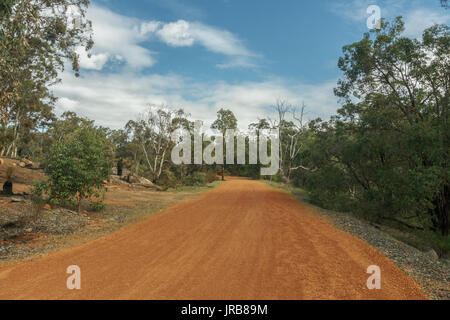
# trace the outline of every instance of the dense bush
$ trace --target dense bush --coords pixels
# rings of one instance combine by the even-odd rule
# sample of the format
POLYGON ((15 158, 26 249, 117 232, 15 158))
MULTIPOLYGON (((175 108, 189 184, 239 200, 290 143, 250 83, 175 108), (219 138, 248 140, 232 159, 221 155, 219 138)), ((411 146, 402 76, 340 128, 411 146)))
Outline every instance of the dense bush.
POLYGON ((46 160, 47 165, 45 171, 47 177, 46 181, 35 184, 33 192, 40 197, 47 195, 52 201, 62 205, 72 204, 76 204, 80 211, 81 200, 93 197, 100 197, 104 188, 103 181, 109 178, 112 166, 111 146, 100 130, 89 124, 87 124, 81 127, 70 136, 55 143, 51 146, 50 151, 47 155, 46 160))
POLYGON ((229 174, 234 176, 247 177, 253 179, 259 179, 260 175, 261 165, 251 165, 247 164, 245 165, 226 165, 225 167, 229 174))
POLYGON ((165 188, 176 188, 179 183, 177 178, 173 172, 167 169, 168 170, 164 170, 160 177, 157 184, 165 188))
POLYGON ((441 235, 435 237, 449 244, 450 212, 450 146, 448 116, 450 99, 448 69, 448 57, 450 53, 450 29, 446 26, 434 26, 424 31, 422 40, 410 39, 402 36, 403 22, 399 19, 392 24, 383 23, 382 29, 373 37, 367 35, 360 41, 344 47, 344 55, 338 63, 344 74, 335 91, 344 103, 338 114, 329 121, 316 120, 309 124, 310 137, 302 142, 308 151, 303 159, 311 169, 294 176, 295 184, 305 187, 310 193, 312 200, 328 208, 355 212, 379 222, 385 221, 406 225, 415 230, 427 229, 441 235), (401 73, 396 66, 404 66, 405 72, 401 73))
POLYGON ((271 179, 274 182, 281 183, 285 180, 283 180, 283 175, 280 173, 277 174, 272 176, 271 179))
POLYGON ((193 174, 188 176, 184 177, 183 182, 184 185, 189 186, 204 186, 206 183, 206 177, 205 173, 199 172, 194 172, 193 174))

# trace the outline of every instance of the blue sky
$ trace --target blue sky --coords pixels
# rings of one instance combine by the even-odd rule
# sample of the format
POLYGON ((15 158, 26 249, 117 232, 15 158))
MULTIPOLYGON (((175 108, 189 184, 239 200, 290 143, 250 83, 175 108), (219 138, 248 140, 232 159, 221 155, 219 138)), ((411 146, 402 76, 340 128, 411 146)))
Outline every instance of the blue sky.
POLYGON ((325 1, 277 0, 94 0, 88 11, 88 17, 93 23, 95 45, 91 59, 80 49, 82 76, 76 80, 68 70, 61 75, 63 82, 53 90, 59 98, 57 113, 70 110, 96 120, 99 124, 119 128, 145 110, 147 106, 165 104, 175 108, 182 107, 192 114, 192 119, 210 122, 221 107, 232 109, 242 128, 258 118, 272 116, 270 107, 278 99, 286 99, 294 105, 306 104, 309 118, 321 117, 326 119, 336 111, 338 104, 332 90, 341 74, 336 66, 343 46, 359 40, 367 30, 368 6, 375 4, 380 7, 382 17, 389 19, 399 15, 404 16, 406 27, 405 36, 419 37, 423 29, 435 23, 450 23, 450 12, 440 7, 439 0, 386 0, 382 1, 352 0, 325 1))

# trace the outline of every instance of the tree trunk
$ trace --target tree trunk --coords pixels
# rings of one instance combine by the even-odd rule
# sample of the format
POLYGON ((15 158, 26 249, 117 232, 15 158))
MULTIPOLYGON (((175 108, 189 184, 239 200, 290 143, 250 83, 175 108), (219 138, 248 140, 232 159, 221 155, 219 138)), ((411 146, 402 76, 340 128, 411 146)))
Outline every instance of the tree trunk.
POLYGON ((81 198, 82 197, 78 196, 77 211, 79 213, 81 213, 81 198))
POLYGON ((223 142, 222 147, 222 181, 225 181, 224 175, 225 159, 225 147, 226 149, 225 142, 225 137, 226 131, 225 131, 223 132, 222 133, 223 142))
POLYGON ((13 130, 13 140, 7 150, 6 155, 8 157, 14 158, 17 157, 17 147, 19 136, 19 130, 20 122, 19 124, 20 116, 20 109, 19 109, 16 114, 13 130))
POLYGON ((436 197, 433 203, 435 207, 432 212, 435 227, 441 232, 443 236, 448 236, 450 229, 450 221, 449 217, 450 213, 450 189, 447 184, 440 193, 436 197))

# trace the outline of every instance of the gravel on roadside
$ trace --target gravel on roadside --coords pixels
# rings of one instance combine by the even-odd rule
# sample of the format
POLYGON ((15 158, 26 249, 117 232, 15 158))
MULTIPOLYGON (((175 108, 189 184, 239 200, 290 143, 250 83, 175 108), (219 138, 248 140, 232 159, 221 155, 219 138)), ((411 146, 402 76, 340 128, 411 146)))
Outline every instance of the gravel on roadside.
POLYGON ((392 237, 367 221, 361 220, 347 213, 336 212, 327 210, 311 205, 319 215, 325 218, 338 228, 351 234, 363 240, 374 247, 383 254, 395 262, 403 271, 414 279, 423 289, 430 298, 440 300, 450 300, 450 264, 448 260, 439 259, 430 257, 430 255, 392 237))
POLYGON ((390 259, 402 270, 416 281, 430 298, 436 300, 450 300, 450 260, 440 259, 436 256, 432 255, 428 252, 424 252, 397 239, 368 221, 360 219, 349 213, 337 212, 321 208, 313 205, 305 194, 299 194, 286 185, 270 182, 266 183, 272 187, 288 193, 297 200, 312 208, 312 212, 324 218, 339 229, 351 234, 371 245, 384 255, 390 259))

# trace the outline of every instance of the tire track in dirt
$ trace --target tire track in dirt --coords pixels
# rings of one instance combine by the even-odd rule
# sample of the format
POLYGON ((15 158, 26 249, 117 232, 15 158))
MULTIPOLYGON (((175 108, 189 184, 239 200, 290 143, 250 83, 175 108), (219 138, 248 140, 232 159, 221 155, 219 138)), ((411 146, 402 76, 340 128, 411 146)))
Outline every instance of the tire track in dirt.
POLYGON ((0 299, 245 299, 427 299, 419 286, 388 259, 364 242, 337 229, 283 192, 272 190, 262 182, 237 179, 231 179, 219 187, 195 199, 171 207, 164 212, 145 221, 74 248, 68 248, 39 259, 0 268, 0 299), (78 265, 81 269, 82 290, 67 290, 66 285, 66 268, 70 265, 78 265), (366 270, 369 265, 377 265, 381 268, 382 290, 369 290, 365 287, 367 278, 366 270))

